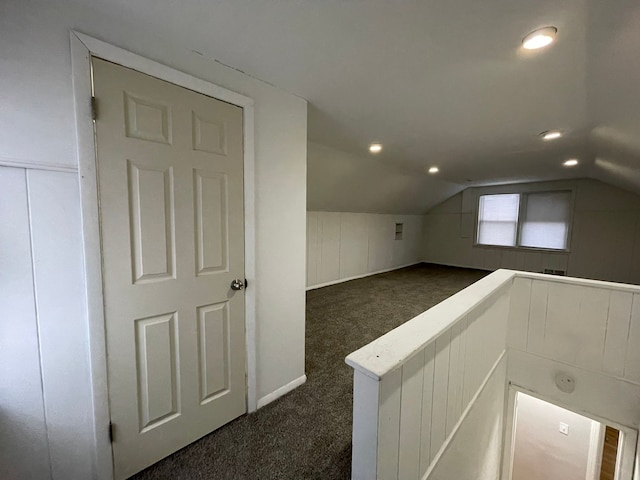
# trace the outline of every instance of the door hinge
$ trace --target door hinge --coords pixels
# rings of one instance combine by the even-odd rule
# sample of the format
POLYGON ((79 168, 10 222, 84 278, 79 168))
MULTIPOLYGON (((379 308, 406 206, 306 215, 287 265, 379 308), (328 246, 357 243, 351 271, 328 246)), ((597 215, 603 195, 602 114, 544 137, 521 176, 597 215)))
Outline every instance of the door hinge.
POLYGON ((96 121, 97 117, 97 101, 95 96, 92 96, 91 99, 91 107, 92 117, 93 121, 96 121))
POLYGON ((114 439, 114 426, 112 422, 109 422, 108 433, 110 442, 113 443, 114 439))

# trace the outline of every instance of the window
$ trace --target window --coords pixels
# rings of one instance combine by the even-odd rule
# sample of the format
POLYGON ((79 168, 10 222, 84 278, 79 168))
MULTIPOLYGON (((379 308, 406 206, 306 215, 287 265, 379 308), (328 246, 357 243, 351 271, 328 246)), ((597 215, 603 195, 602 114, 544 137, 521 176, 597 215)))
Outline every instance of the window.
POLYGON ((527 247, 555 249, 566 249, 567 243, 571 197, 570 192, 531 193, 526 196, 526 207, 521 229, 520 246, 527 247))
POLYGON ((571 192, 567 191, 533 193, 485 195, 480 196, 479 203, 477 238, 477 244, 487 245, 565 250, 567 246, 571 209, 571 192))
POLYGON ((480 196, 478 223, 478 243, 486 245, 509 246, 516 246, 517 226, 518 220, 520 196, 517 194, 500 194, 496 195, 484 195, 480 196))

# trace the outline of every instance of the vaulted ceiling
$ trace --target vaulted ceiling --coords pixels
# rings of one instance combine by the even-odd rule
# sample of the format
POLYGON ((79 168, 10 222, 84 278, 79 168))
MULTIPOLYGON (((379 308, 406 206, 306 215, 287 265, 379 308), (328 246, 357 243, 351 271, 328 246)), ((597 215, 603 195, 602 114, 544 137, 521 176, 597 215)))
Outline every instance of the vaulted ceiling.
MULTIPOLYGON (((194 51, 309 100, 309 140, 358 157, 363 178, 381 169, 420 177, 421 189, 432 192, 423 205, 429 206, 465 186, 531 180, 592 177, 640 192, 640 3, 636 0, 482 0, 425 0, 421 1, 345 0, 181 0, 93 0, 93 7, 122 17, 128 23, 179 41, 194 51), (558 27, 557 42, 543 50, 526 52, 520 47, 524 34, 548 24, 558 27), (379 140, 385 147, 368 170, 368 143, 379 140), (566 135, 554 142, 541 142, 539 132, 560 128, 566 135), (581 164, 571 169, 562 167, 562 160, 579 157, 581 164), (441 169, 437 179, 425 174, 424 169, 435 164, 441 169)), ((337 173, 318 160, 309 175, 310 190, 330 183, 337 173)))

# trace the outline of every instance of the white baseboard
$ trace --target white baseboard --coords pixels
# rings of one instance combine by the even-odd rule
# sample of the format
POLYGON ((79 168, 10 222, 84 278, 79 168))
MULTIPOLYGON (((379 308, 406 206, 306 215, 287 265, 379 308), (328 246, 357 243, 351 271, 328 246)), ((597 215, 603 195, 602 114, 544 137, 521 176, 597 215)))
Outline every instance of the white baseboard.
POLYGON ((423 263, 422 261, 417 261, 411 263, 393 267, 391 268, 363 274, 344 278, 332 281, 322 283, 306 287, 306 291, 320 288, 345 282, 366 277, 388 272, 404 268, 418 264, 423 263))
POLYGON ((302 376, 294 380, 261 398, 257 402, 257 409, 259 409, 274 401, 282 396, 298 387, 306 382, 307 378, 306 375, 302 375, 302 376))

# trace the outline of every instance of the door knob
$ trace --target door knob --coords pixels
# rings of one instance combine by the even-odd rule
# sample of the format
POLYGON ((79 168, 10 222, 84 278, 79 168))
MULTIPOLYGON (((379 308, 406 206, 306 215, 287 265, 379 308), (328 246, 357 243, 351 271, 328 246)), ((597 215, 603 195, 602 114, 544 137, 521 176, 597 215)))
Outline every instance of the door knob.
POLYGON ((240 279, 234 279, 231 283, 230 288, 231 286, 231 289, 236 291, 244 289, 245 285, 244 281, 240 279))

